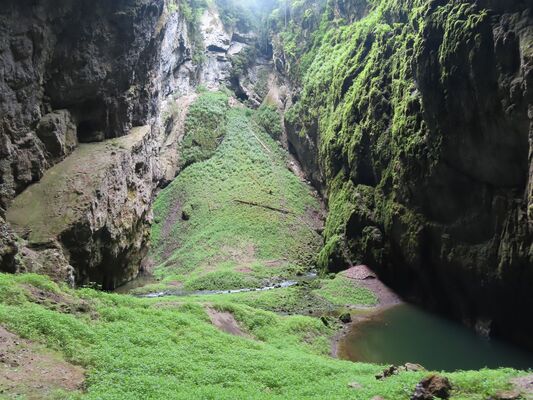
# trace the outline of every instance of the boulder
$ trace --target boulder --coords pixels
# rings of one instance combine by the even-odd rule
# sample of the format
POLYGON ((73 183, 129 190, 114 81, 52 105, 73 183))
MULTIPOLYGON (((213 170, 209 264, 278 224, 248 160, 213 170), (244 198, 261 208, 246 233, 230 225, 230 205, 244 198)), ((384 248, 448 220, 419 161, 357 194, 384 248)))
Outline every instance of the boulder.
POLYGON ((393 375, 395 375, 399 373, 398 367, 391 365, 380 373, 376 375, 375 376, 377 380, 381 380, 389 377, 393 375))
POLYGON ((384 370, 380 373, 375 376, 378 380, 387 378, 393 375, 399 374, 401 372, 406 372, 427 371, 424 367, 419 364, 411 363, 406 363, 401 366, 396 366, 392 365, 384 370))
POLYGON ((351 322, 352 322, 351 314, 348 312, 343 312, 339 317, 339 319, 342 323, 347 324, 351 322))
POLYGON ((413 372, 420 371, 425 371, 426 369, 422 366, 420 364, 410 363, 406 363, 399 369, 403 369, 405 371, 415 371, 413 372))
POLYGON ((354 382, 349 383, 348 386, 350 388, 358 390, 356 389, 362 389, 363 387, 362 385, 357 382, 354 381, 354 382))
POLYGON ((501 391, 490 397, 489 400, 518 400, 523 398, 520 392, 516 390, 510 390, 506 391, 501 391))
POLYGON ((431 400, 435 397, 441 399, 446 399, 450 398, 450 393, 452 386, 448 378, 438 375, 430 375, 417 384, 413 394, 410 400, 431 400))

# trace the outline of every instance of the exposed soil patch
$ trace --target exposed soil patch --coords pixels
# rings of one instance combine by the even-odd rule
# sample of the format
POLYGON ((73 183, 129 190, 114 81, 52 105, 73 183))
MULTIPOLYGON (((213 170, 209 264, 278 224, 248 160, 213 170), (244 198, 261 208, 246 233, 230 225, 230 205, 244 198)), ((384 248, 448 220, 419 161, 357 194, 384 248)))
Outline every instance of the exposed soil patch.
MULTIPOLYGON (((55 311, 72 314, 77 313, 88 313, 92 311, 89 303, 83 300, 78 299, 72 296, 62 293, 61 294, 48 291, 29 285, 24 285, 28 295, 29 300, 35 303, 55 311)), ((93 310, 92 315, 93 319, 97 317, 96 313, 93 310)))
MULTIPOLYGON (((181 212, 182 208, 181 206, 181 202, 176 201, 173 205, 165 222, 162 229, 161 237, 170 237, 171 232, 174 227, 179 219, 181 219, 181 212)), ((164 259, 168 259, 179 246, 179 243, 170 240, 165 244, 162 256, 164 259)))
POLYGON ((343 272, 341 274, 350 279, 356 280, 359 285, 372 291, 378 297, 378 308, 388 307, 399 304, 402 302, 401 298, 381 281, 380 281, 375 273, 371 269, 364 265, 357 265, 359 266, 354 266, 343 272))
POLYGON ((0 394, 15 398, 22 397, 28 399, 45 399, 57 390, 76 391, 83 389, 84 378, 84 369, 66 362, 60 355, 28 340, 23 339, 0 326, 0 394))
POLYGON ((516 389, 521 393, 526 400, 533 400, 533 373, 525 376, 519 377, 511 380, 511 382, 516 389))
POLYGON ((220 329, 222 331, 236 336, 247 337, 251 337, 242 330, 232 313, 219 311, 208 307, 206 311, 213 325, 220 329))

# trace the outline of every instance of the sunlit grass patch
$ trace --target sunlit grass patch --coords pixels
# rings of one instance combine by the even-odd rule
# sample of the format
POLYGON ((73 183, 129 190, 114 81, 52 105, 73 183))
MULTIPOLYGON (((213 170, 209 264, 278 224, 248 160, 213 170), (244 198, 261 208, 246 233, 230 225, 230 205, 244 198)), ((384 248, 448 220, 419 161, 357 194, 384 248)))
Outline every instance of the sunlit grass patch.
POLYGON ((340 275, 336 275, 334 279, 324 280, 320 288, 313 291, 313 293, 336 305, 342 306, 347 305, 365 305, 369 306, 377 304, 378 300, 374 293, 368 289, 357 285, 354 281, 340 275))

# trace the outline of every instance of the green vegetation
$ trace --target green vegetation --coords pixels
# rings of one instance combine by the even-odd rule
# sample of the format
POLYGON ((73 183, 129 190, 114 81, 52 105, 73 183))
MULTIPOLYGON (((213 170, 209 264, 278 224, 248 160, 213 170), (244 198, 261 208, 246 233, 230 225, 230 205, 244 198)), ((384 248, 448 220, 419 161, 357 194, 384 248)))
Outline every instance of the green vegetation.
POLYGON ((286 24, 281 8, 271 16, 275 44, 284 55, 286 71, 292 81, 302 85, 300 100, 286 114, 286 122, 304 135, 318 126, 317 144, 320 163, 326 181, 330 209, 324 237, 325 245, 319 259, 320 266, 335 269, 342 263, 357 262, 379 263, 387 249, 376 251, 372 243, 395 231, 409 231, 402 237, 401 250, 407 259, 418 254, 419 236, 426 223, 417 213, 405 205, 412 193, 432 172, 439 160, 441 138, 430 131, 427 123, 420 117, 424 112, 424 102, 414 79, 415 72, 422 83, 431 59, 428 53, 438 49, 437 70, 440 74, 440 83, 453 88, 451 81, 469 72, 456 70, 461 57, 471 57, 483 48, 481 33, 487 29, 487 12, 471 2, 446 2, 440 5, 424 0, 360 0, 342 20, 335 9, 335 3, 306 0, 290 2, 290 18, 286 24), (434 36, 441 38, 441 43, 432 43, 428 49, 428 32, 436 32, 434 36), (350 234, 345 234, 350 219, 352 224, 350 234), (423 65, 422 70, 415 71, 413 65, 423 65))
POLYGON ((155 203, 155 223, 152 230, 152 256, 156 262, 156 275, 163 279, 163 283, 180 283, 187 289, 224 289, 261 286, 275 279, 287 279, 308 268, 314 263, 316 253, 321 244, 314 215, 319 214, 319 202, 305 185, 287 169, 287 156, 268 134, 252 121, 255 112, 241 108, 228 110, 225 124, 226 97, 220 93, 202 93, 192 107, 186 123, 188 129, 183 144, 183 153, 186 163, 202 160, 187 167, 168 188, 163 191, 155 203), (225 138, 217 148, 219 139, 225 132, 225 138))
POLYGON ((192 44, 192 60, 195 65, 201 65, 205 60, 203 39, 199 27, 199 19, 202 14, 209 5, 210 0, 169 0, 165 3, 167 13, 172 14, 177 13, 187 21, 189 37, 190 37, 192 44))
POLYGON ((205 92, 192 104, 187 115, 185 123, 185 129, 186 133, 182 143, 181 158, 180 165, 184 167, 196 162, 208 159, 212 156, 222 139, 225 132, 226 115, 228 108, 228 98, 225 94, 218 92, 205 92))
POLYGON ((283 132, 281 121, 281 117, 275 105, 262 104, 257 110, 254 117, 254 121, 275 140, 279 140, 283 132))
MULTIPOLYGON (((318 319, 300 316, 285 317, 231 302, 209 299, 209 308, 231 312, 249 337, 237 337, 222 332, 211 324, 200 299, 188 298, 156 300, 144 300, 121 295, 106 294, 88 289, 74 291, 55 284, 44 277, 33 275, 0 275, 0 323, 19 335, 42 343, 61 352, 70 360, 87 368, 86 393, 63 394, 60 398, 109 400, 128 399, 350 399, 366 400, 376 395, 395 400, 407 399, 416 384, 426 373, 403 373, 380 382, 373 377, 384 367, 336 360, 326 356, 329 330, 318 319), (352 381, 362 385, 361 389, 349 388, 352 381), (35 287, 39 289, 40 299, 35 298, 35 287)), ((509 379, 520 373, 507 369, 493 371, 463 372, 447 374, 455 385, 454 399, 485 399, 496 391, 507 387, 509 379)))
POLYGON ((323 298, 333 304, 338 306, 359 305, 377 305, 377 298, 370 290, 357 286, 349 279, 338 274, 334 279, 329 280, 325 280, 321 288, 314 291, 315 294, 323 298))

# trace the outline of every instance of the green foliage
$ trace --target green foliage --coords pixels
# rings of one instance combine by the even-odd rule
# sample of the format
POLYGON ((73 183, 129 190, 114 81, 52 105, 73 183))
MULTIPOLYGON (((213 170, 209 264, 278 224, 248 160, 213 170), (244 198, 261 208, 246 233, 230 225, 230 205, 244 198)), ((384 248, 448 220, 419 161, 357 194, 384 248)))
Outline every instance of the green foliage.
MULTIPOLYGON (((0 324, 21 336, 44 343, 48 347, 61 351, 67 358, 87 368, 86 390, 82 395, 65 393, 64 398, 109 400, 150 399, 350 399, 366 400, 377 395, 390 399, 407 400, 414 387, 427 373, 402 373, 380 382, 374 377, 384 366, 339 361, 323 354, 328 350, 327 337, 331 332, 319 319, 301 316, 285 317, 246 306, 215 299, 209 299, 209 307, 216 310, 231 312, 249 337, 236 337, 220 331, 210 323, 200 299, 182 299, 146 300, 88 290, 72 291, 58 287, 46 279, 30 275, 0 275, 0 293, 5 293, 8 288, 19 293, 18 298, 24 299, 28 290, 33 284, 58 290, 58 295, 89 303, 89 312, 67 313, 47 309, 44 304, 36 304, 27 299, 7 304, 4 298, 0 299, 0 324), (355 391, 348 384, 355 381, 363 386, 355 391)), ((454 399, 482 400, 509 386, 507 381, 521 373, 508 369, 450 373, 446 374, 454 384, 454 399)))
MULTIPOLYGON (((155 272, 165 283, 180 282, 189 288, 228 288, 258 286, 274 278, 285 279, 312 265, 321 242, 320 236, 313 228, 312 213, 319 211, 319 204, 305 185, 287 169, 287 155, 271 137, 252 123, 254 110, 235 108, 227 112, 226 124, 216 123, 217 133, 213 135, 204 129, 210 122, 193 125, 201 127, 202 135, 214 138, 225 134, 225 138, 215 151, 203 154, 212 154, 211 158, 191 165, 183 170, 174 182, 160 194, 155 203, 155 223, 152 229, 152 254, 158 265, 155 272)), ((205 101, 212 98, 219 99, 221 94, 205 93, 191 109, 191 114, 206 116, 210 120, 222 110, 217 102, 205 101), (218 110, 215 114, 211 107, 218 110)), ((184 144, 193 142, 185 138, 184 144)))
POLYGON ((215 151, 222 139, 225 131, 225 121, 228 108, 228 98, 225 94, 218 92, 206 92, 201 94, 198 98, 191 106, 185 122, 185 134, 181 148, 181 158, 180 165, 184 167, 196 162, 210 158, 215 151))
POLYGON ((283 132, 281 122, 281 118, 276 106, 264 104, 259 107, 254 116, 254 121, 275 140, 279 140, 283 132))
MULTIPOLYGON (((361 231, 350 246, 346 241, 345 228, 350 215, 357 214, 359 220, 383 230, 389 236, 395 225, 408 226, 410 233, 403 238, 405 254, 410 257, 417 253, 417 243, 424 221, 397 200, 409 198, 410 193, 438 163, 441 141, 438 135, 432 134, 423 118, 424 104, 414 79, 413 62, 428 51, 426 37, 428 31, 442 32, 442 43, 437 44, 441 83, 466 75, 469 71, 456 71, 462 57, 470 57, 477 53, 467 49, 482 47, 480 32, 487 28, 487 12, 467 1, 447 2, 440 5, 423 0, 373 0, 359 6, 369 11, 352 22, 339 19, 331 2, 319 9, 320 16, 310 26, 303 21, 311 12, 293 12, 287 24, 277 24, 276 45, 284 55, 286 72, 294 82, 302 84, 301 97, 285 116, 287 122, 304 134, 318 127, 318 144, 320 165, 326 180, 330 211, 325 232, 325 246, 319 257, 319 265, 334 268, 340 257, 351 257, 350 251, 366 240, 361 231), (359 183, 375 188, 360 192, 359 183), (370 207, 359 207, 361 201, 370 207)), ((307 0, 292 6, 305 10, 312 6, 307 0)))
POLYGON ((251 8, 247 7, 240 2, 235 0, 214 0, 220 12, 220 16, 223 23, 227 30, 230 31, 237 29, 243 32, 249 32, 252 28, 255 22, 255 18, 252 12, 251 8))
POLYGON ((371 291, 365 288, 357 286, 353 281, 341 275, 337 275, 334 279, 325 280, 321 288, 314 291, 315 294, 322 297, 334 305, 340 306, 351 305, 364 305, 371 306, 377 304, 377 298, 371 291))
POLYGON ((232 78, 239 78, 243 76, 251 65, 256 61, 257 57, 257 50, 254 46, 250 46, 245 48, 240 52, 231 57, 231 63, 232 65, 230 73, 232 78))
POLYGON ((244 288, 249 288, 258 286, 258 282, 252 277, 233 271, 214 271, 202 276, 187 281, 185 285, 185 289, 194 291, 197 290, 226 290, 244 288))

